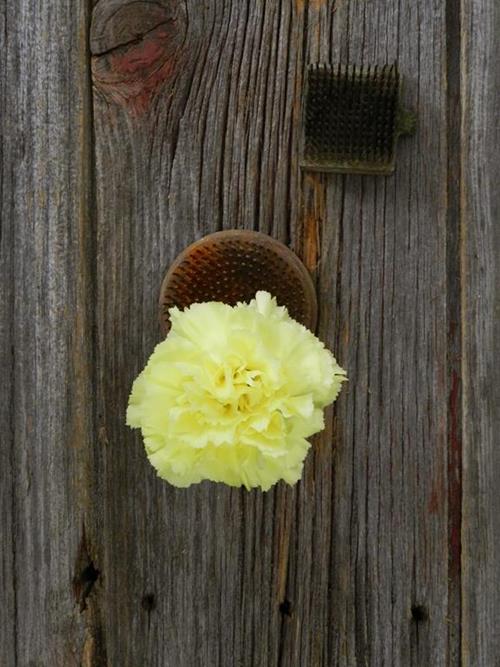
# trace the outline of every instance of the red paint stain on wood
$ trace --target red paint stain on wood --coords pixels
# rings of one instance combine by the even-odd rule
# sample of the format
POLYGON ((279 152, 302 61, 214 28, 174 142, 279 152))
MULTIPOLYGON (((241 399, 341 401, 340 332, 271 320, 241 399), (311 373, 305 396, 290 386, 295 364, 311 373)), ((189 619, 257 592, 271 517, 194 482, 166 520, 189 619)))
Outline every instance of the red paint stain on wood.
POLYGON ((304 263, 309 270, 313 271, 317 268, 319 252, 319 230, 318 219, 313 215, 308 215, 304 221, 304 228, 303 232, 304 240, 304 248, 303 259, 304 263))
POLYGON ((302 258, 307 268, 311 271, 316 271, 319 262, 321 241, 320 240, 320 230, 326 215, 326 201, 325 186, 321 176, 318 174, 307 174, 304 181, 303 218, 302 232, 303 246, 302 258))
POLYGON ((173 20, 158 26, 140 38, 126 45, 117 47, 106 53, 92 57, 92 75, 94 84, 101 94, 108 100, 126 107, 133 112, 140 113, 147 110, 159 89, 172 75, 176 71, 177 54, 182 38, 182 30, 178 29, 177 22, 173 20))
MULTIPOLYGON (((316 10, 320 9, 328 4, 328 0, 307 0, 308 9, 316 10)), ((296 8, 298 13, 302 13, 305 8, 306 0, 296 0, 296 8)), ((335 3, 334 6, 335 8, 335 3)))
POLYGON ((446 499, 446 491, 447 493, 446 484, 444 478, 444 469, 438 470, 437 478, 433 480, 433 483, 427 506, 428 515, 436 515, 441 514, 445 511, 446 507, 445 503, 446 499))
POLYGON ((310 7, 313 9, 319 9, 327 5, 328 4, 328 0, 310 0, 310 7))
POLYGON ((123 53, 119 52, 112 52, 110 56, 111 68, 117 75, 129 76, 139 74, 161 61, 165 51, 165 46, 163 43, 163 38, 167 37, 169 33, 158 29, 155 35, 144 39, 132 48, 126 49, 123 53))
POLYGON ((462 450, 461 435, 459 423, 460 415, 459 405, 461 393, 461 385, 460 378, 456 370, 452 370, 451 377, 451 384, 449 398, 449 426, 448 441, 449 445, 448 458, 448 496, 449 518, 449 560, 451 576, 458 576, 461 568, 461 514, 462 492, 461 457, 462 450))
POLYGON ((432 515, 438 514, 440 505, 439 501, 439 497, 438 490, 434 487, 432 490, 431 495, 429 499, 428 506, 428 513, 432 515))
POLYGON ((349 324, 345 323, 341 331, 341 338, 344 349, 346 349, 349 343, 350 339, 350 333, 349 324))
POLYGON ((441 514, 445 508, 445 490, 444 485, 442 480, 438 481, 440 482, 435 482, 432 488, 430 496, 428 502, 427 506, 427 510, 428 514, 432 516, 441 514))

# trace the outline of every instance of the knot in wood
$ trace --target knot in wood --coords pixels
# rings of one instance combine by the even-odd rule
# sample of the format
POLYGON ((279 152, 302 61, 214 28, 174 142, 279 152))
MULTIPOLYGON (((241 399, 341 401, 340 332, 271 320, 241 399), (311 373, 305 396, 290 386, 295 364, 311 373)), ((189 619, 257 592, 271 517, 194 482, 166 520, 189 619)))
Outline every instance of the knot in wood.
POLYGON ((122 0, 100 0, 94 8, 90 33, 90 45, 93 81, 97 89, 107 98, 121 104, 131 105, 135 110, 146 110, 159 86, 175 72, 175 58, 184 38, 186 26, 185 14, 178 0, 167 2, 145 0, 126 2, 122 0))

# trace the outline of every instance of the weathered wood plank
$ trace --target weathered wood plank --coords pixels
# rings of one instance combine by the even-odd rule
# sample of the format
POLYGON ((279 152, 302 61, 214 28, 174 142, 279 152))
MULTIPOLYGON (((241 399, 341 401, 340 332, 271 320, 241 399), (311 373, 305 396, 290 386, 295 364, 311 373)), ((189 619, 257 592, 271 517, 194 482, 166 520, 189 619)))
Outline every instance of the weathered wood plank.
POLYGON ((495 0, 468 0, 462 4, 462 110, 462 259, 463 283, 462 289, 463 373, 463 620, 462 653, 464 665, 500 665, 500 634, 498 628, 498 611, 500 607, 500 571, 498 566, 500 549, 500 497, 498 491, 498 477, 500 470, 500 373, 498 361, 500 349, 500 213, 498 184, 500 180, 498 110, 500 102, 500 71, 498 55, 498 36, 500 32, 500 8, 495 0))
MULTIPOLYGON (((13 502, 15 486, 13 463, 12 413, 11 396, 14 386, 13 359, 13 344, 11 320, 14 299, 13 266, 13 226, 6 224, 6 220, 11 214, 14 203, 13 194, 8 195, 8 183, 13 178, 8 165, 12 163, 16 144, 7 142, 9 122, 7 96, 8 88, 6 75, 0 75, 0 119, 1 127, 0 152, 0 190, 1 196, 0 235, 0 334, 0 371, 3 379, 0 406, 0 426, 2 433, 0 452, 0 519, 4 536, 1 546, 0 588, 2 592, 2 616, 0 624, 0 662, 7 664, 16 664, 16 614, 15 561, 13 535, 15 519, 13 502)), ((3 54, 7 54, 7 7, 4 2, 0 8, 0 49, 3 54)))
POLYGON ((331 454, 331 432, 320 438, 312 475, 311 496, 306 496, 307 480, 299 490, 302 510, 300 532, 325 511, 332 536, 325 562, 324 544, 304 541, 297 553, 292 596, 302 600, 302 611, 290 630, 286 665, 300 655, 299 664, 419 664, 446 664, 448 647, 447 453, 446 220, 446 95, 444 90, 446 22, 443 3, 319 3, 306 6, 308 21, 308 61, 346 61, 369 64, 397 60, 406 82, 405 102, 418 113, 418 134, 398 147, 397 173, 390 179, 307 175, 303 178, 304 208, 295 231, 305 257, 316 272, 321 304, 320 332, 347 366, 350 380, 348 389, 340 399, 333 428, 334 450, 331 454), (323 628, 320 648, 307 638, 310 627, 323 628), (324 570, 328 571, 329 594, 325 594, 324 570), (320 557, 322 568, 308 568, 320 557), (327 478, 330 465, 334 469, 332 482, 327 478), (331 500, 321 503, 320 499, 331 492, 331 500))
POLYGON ((445 664, 447 655, 448 575, 447 453, 448 449, 447 281, 445 19, 443 3, 428 2, 412 9, 399 3, 281 3, 211 2, 178 10, 177 23, 164 26, 179 46, 160 64, 165 76, 156 95, 135 80, 132 92, 114 89, 112 73, 104 85, 100 73, 117 66, 124 72, 136 53, 159 53, 148 40, 164 39, 148 33, 142 41, 94 58, 98 217, 98 334, 99 402, 106 445, 100 467, 104 500, 100 521, 105 539, 98 539, 99 567, 104 571, 107 645, 111 664, 147 661, 158 664, 445 664), (352 382, 307 465, 304 480, 296 489, 279 488, 265 495, 203 485, 183 492, 159 482, 146 464, 140 441, 123 426, 128 389, 159 336, 156 324, 156 294, 165 267, 186 244, 207 232, 230 227, 258 228, 294 245, 315 273, 322 304, 320 333, 347 366, 352 382), (397 58, 408 80, 406 99, 420 112, 418 138, 401 147, 397 175, 390 180, 299 175, 297 155, 301 79, 307 61, 330 58, 381 62, 397 58))
POLYGON ((85 239, 86 184, 83 146, 88 115, 83 94, 87 88, 84 8, 71 0, 44 3, 10 0, 1 7, 3 66, 0 72, 2 119, 1 261, 2 369, 1 429, 2 559, 2 618, 0 634, 0 664, 5 665, 80 665, 86 627, 74 596, 72 583, 84 518, 83 465, 88 447, 87 420, 91 413, 92 393, 86 381, 85 361, 90 329, 83 320, 81 267, 88 254, 85 239))
MULTIPOLYGON (((279 664, 282 617, 279 604, 284 601, 294 491, 282 487, 266 495, 203 484, 190 490, 176 490, 158 480, 146 462, 140 440, 123 426, 129 385, 158 340, 157 297, 163 271, 185 244, 210 231, 231 227, 259 228, 287 241, 291 208, 297 208, 296 186, 289 187, 290 139, 297 109, 290 103, 296 91, 303 33, 302 16, 292 4, 228 2, 188 3, 186 22, 179 18, 177 29, 186 31, 178 52, 171 57, 171 73, 158 97, 148 107, 148 93, 138 100, 114 102, 118 96, 96 80, 95 109, 98 200, 98 289, 99 403, 108 446, 103 454, 104 496, 102 523, 106 539, 99 542, 99 568, 104 572, 107 645, 111 664, 225 665, 242 664, 279 664)), ((107 66, 96 56, 94 72, 107 66)), ((133 51, 121 50, 116 57, 133 57, 133 51)))

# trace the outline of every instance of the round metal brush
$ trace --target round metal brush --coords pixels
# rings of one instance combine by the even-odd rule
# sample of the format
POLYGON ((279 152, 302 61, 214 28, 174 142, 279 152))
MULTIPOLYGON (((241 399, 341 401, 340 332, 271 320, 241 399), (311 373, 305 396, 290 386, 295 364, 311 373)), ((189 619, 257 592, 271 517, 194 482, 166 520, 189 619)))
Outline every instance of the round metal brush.
POLYGON ((166 335, 170 329, 169 310, 173 305, 182 309, 196 302, 218 301, 233 305, 251 300, 259 290, 265 290, 275 296, 279 305, 286 306, 291 317, 313 330, 316 324, 317 310, 316 292, 311 278, 306 268, 295 254, 283 244, 262 233, 250 231, 231 230, 211 234, 192 244, 178 256, 164 278, 160 294, 160 321, 162 332, 166 335))

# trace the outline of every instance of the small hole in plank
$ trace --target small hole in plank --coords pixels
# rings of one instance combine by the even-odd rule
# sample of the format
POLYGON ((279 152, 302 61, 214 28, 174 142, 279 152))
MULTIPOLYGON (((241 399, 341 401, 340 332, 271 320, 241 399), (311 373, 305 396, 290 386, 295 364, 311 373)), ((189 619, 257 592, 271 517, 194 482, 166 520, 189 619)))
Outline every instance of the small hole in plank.
POLYGON ((411 612, 413 620, 418 623, 423 622, 428 620, 429 616, 428 611, 426 607, 422 605, 415 605, 411 607, 411 612))
POLYGON ((154 610, 156 606, 156 602, 155 595, 152 593, 148 593, 143 596, 141 604, 142 608, 149 613, 153 611, 154 610))
POLYGON ((75 596, 80 608, 80 612, 86 609, 86 603, 87 599, 90 594, 95 583, 99 577, 100 573, 94 566, 93 562, 91 560, 73 580, 73 588, 75 596))
POLYGON ((279 606, 279 610, 282 615, 290 617, 292 614, 292 606, 291 602, 287 599, 285 599, 279 606))
POLYGON ((84 584, 93 584, 98 579, 99 575, 99 571, 95 568, 92 562, 83 569, 80 575, 80 582, 84 584))
POLYGON ((83 526, 81 539, 76 559, 75 568, 75 572, 72 582, 73 593, 77 606, 78 604, 81 613, 87 608, 87 600, 94 586, 101 574, 94 564, 86 537, 85 526, 83 526))

